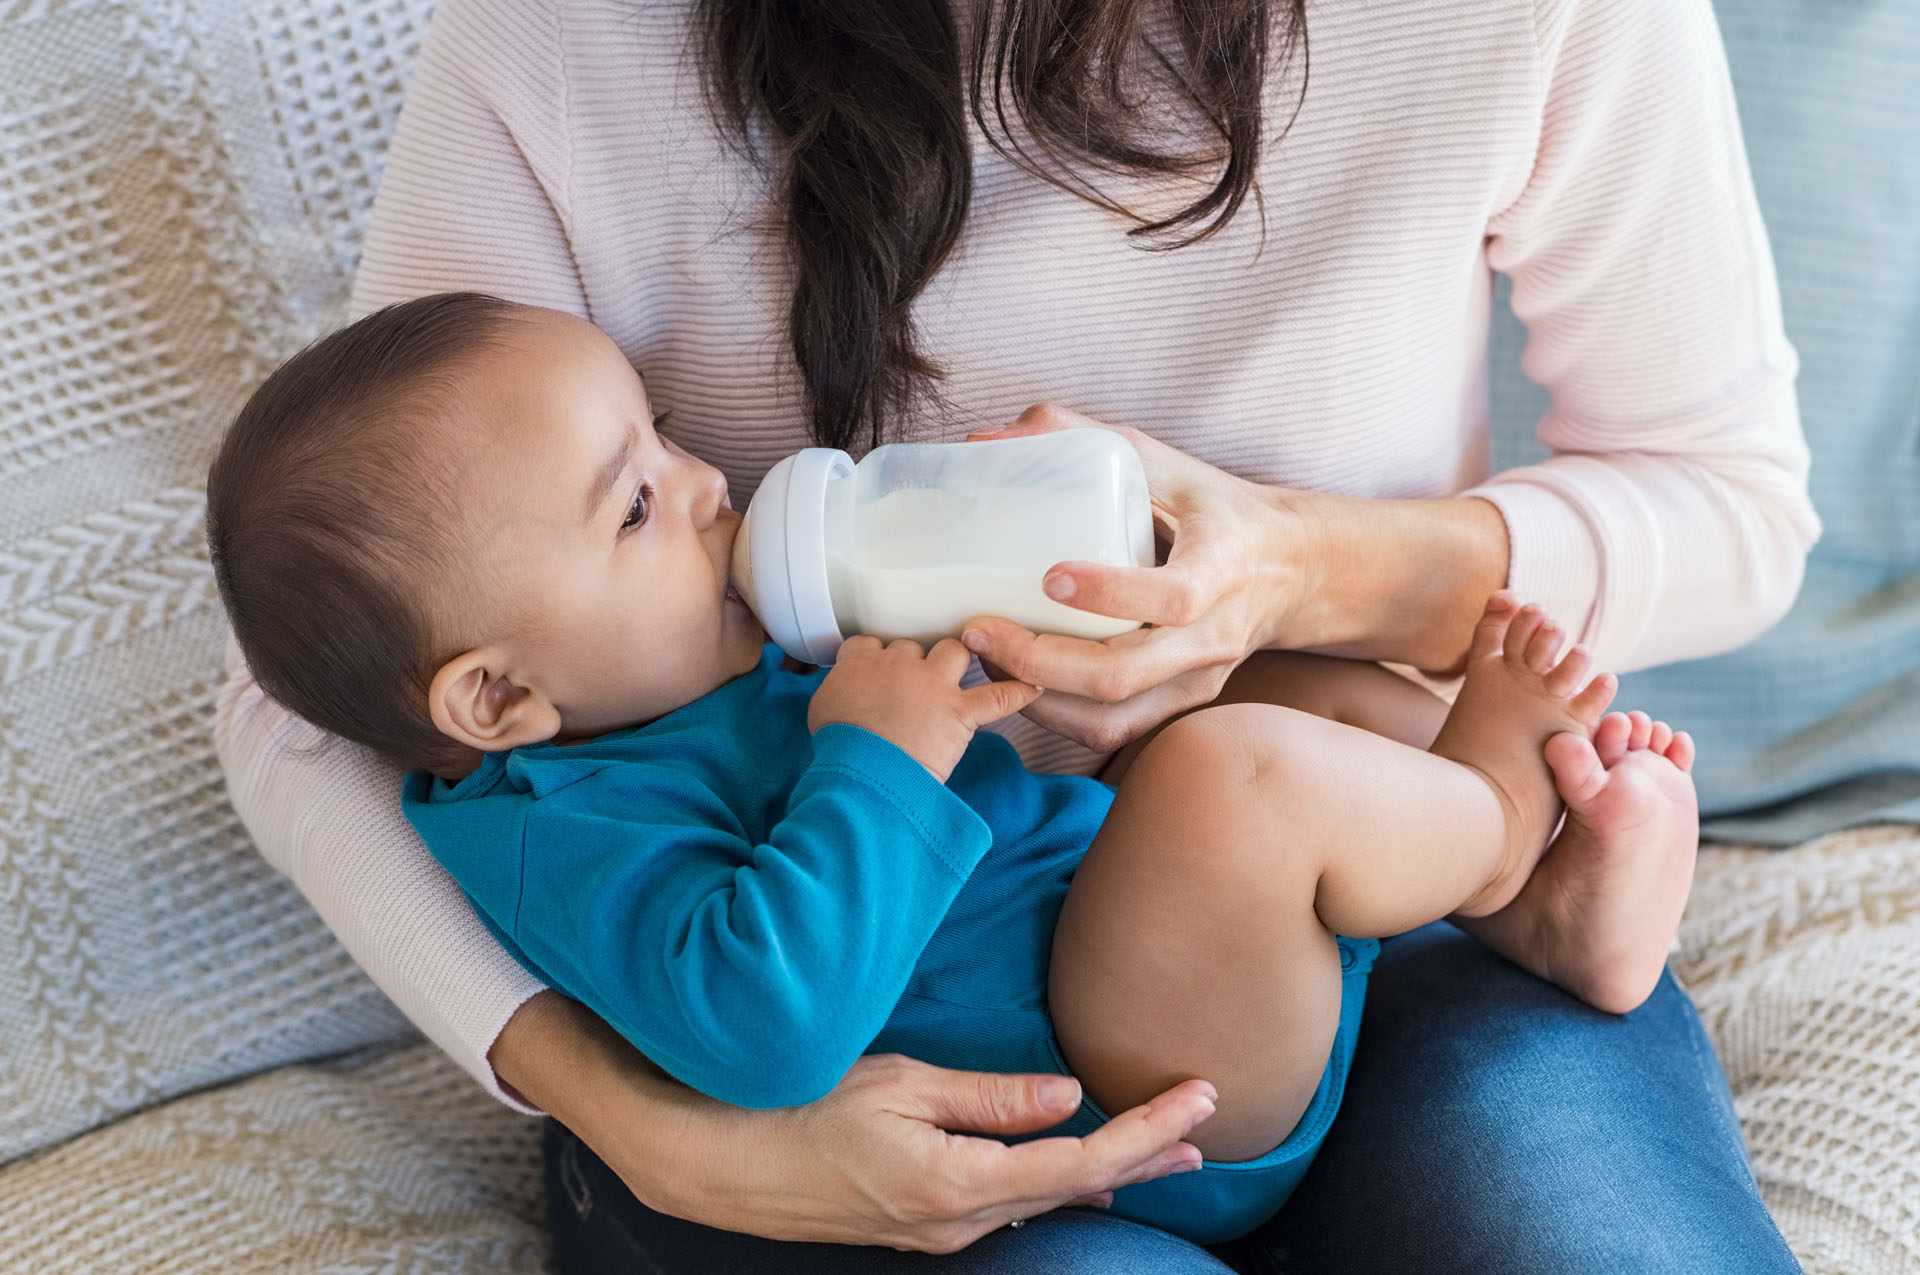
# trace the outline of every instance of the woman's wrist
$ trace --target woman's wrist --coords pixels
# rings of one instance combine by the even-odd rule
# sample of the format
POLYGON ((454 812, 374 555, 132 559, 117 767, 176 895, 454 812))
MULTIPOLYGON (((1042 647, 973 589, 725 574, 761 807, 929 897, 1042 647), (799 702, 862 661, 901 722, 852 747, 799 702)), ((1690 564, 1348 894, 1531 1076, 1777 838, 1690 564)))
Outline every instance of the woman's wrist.
POLYGON ((1278 516, 1272 526, 1270 559, 1278 563, 1296 562, 1294 587, 1282 593, 1264 646, 1408 664, 1436 674, 1457 671, 1486 598, 1507 582, 1509 549, 1505 523, 1497 508, 1482 499, 1386 500, 1270 488, 1278 516))
POLYGON ((591 1010, 549 988, 523 1003, 502 1029, 487 1057, 502 1085, 567 1126, 623 1177, 638 1199, 665 1212, 675 1211, 663 1196, 664 1177, 653 1172, 674 1162, 667 1150, 683 1107, 706 1100, 662 1073, 591 1010))

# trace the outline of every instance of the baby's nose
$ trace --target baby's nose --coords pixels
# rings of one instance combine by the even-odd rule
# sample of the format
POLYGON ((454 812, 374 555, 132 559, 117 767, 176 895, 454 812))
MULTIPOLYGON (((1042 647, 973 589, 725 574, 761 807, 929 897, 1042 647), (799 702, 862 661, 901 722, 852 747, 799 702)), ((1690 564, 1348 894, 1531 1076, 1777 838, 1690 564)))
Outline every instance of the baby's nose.
POLYGON ((721 511, 731 509, 728 498, 726 477, 719 470, 703 466, 704 471, 695 487, 697 493, 694 512, 697 520, 701 526, 710 525, 719 515, 721 511))

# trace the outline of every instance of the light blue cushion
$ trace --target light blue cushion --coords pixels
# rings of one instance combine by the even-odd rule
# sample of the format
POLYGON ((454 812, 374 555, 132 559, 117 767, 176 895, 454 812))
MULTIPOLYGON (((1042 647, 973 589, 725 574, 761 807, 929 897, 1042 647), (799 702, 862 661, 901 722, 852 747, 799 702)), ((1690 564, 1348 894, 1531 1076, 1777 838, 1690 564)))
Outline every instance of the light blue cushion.
MULTIPOLYGON (((1810 558, 1804 588, 1790 615, 1757 641, 1728 655, 1636 673, 1623 679, 1620 704, 1645 709, 1691 731, 1702 749, 1697 774, 1710 833, 1728 838, 1786 843, 1875 819, 1920 819, 1920 7, 1909 0, 1722 0, 1717 4, 1758 194, 1779 270, 1787 331, 1801 355, 1800 402, 1813 457, 1812 492, 1826 531, 1810 558)), ((1519 464, 1541 454, 1531 432, 1546 399, 1517 369, 1524 332, 1501 305, 1494 334, 1495 466, 1519 464)))

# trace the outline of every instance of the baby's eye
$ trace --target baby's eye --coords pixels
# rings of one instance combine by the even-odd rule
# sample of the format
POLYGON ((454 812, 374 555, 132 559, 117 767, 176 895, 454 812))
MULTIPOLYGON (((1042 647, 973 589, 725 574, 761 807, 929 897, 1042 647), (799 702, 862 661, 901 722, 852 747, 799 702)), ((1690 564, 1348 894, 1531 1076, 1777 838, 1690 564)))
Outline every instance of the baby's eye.
POLYGON ((652 492, 650 486, 643 485, 636 492, 625 518, 620 526, 620 530, 624 531, 644 523, 650 511, 652 492))

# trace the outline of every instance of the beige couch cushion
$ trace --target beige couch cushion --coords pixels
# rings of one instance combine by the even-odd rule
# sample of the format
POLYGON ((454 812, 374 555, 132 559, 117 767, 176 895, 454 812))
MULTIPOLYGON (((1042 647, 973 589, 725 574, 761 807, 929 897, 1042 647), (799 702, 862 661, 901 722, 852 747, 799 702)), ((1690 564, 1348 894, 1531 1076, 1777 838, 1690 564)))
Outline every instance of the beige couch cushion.
POLYGON ((304 1272, 419 1272, 423 1275, 505 1275, 549 1270, 539 1165, 539 1124, 481 1096, 469 1077, 430 1044, 417 1042, 323 1064, 289 1067, 219 1089, 174 1100, 0 1171, 0 1269, 25 1275, 129 1275, 297 1275, 304 1272))
POLYGON ((340 315, 382 152, 424 24, 424 1, 53 3, 0 7, 0 538, 0 1106, 0 1162, 192 1087, 405 1034, 405 1023, 345 956, 293 888, 253 854, 225 798, 209 735, 224 629, 203 547, 203 474, 224 423, 259 376, 340 315))

